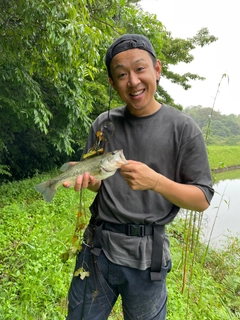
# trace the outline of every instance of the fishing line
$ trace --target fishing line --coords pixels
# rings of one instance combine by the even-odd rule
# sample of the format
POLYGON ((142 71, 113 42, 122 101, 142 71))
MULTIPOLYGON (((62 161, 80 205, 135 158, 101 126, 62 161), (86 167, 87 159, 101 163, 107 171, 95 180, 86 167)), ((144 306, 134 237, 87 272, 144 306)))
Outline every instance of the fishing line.
POLYGON ((113 123, 110 118, 110 114, 112 97, 112 88, 110 85, 109 90, 109 99, 107 113, 107 120, 101 125, 99 129, 96 133, 96 139, 92 147, 88 150, 86 154, 83 155, 83 159, 96 156, 105 152, 105 146, 110 140, 114 133, 115 129, 115 127, 113 123))
POLYGON ((110 110, 112 98, 112 87, 110 84, 109 89, 109 97, 108 112, 108 121, 111 122, 110 117, 110 110))

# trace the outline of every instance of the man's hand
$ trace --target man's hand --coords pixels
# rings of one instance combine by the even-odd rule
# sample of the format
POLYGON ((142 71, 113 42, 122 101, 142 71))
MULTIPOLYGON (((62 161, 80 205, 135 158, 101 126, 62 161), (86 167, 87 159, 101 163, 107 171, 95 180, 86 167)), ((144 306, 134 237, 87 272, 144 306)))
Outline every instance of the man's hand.
MULTIPOLYGON (((97 192, 99 189, 101 184, 101 180, 99 180, 95 179, 95 177, 90 175, 87 171, 83 175, 79 175, 76 180, 74 187, 74 190, 78 192, 82 189, 86 189, 86 188, 92 191, 97 192)), ((70 183, 67 181, 66 180, 63 184, 63 185, 65 188, 69 188, 70 187, 70 183)))
POLYGON ((128 160, 128 164, 122 166, 120 170, 120 172, 128 184, 131 189, 136 190, 144 190, 153 189, 156 185, 159 178, 159 174, 145 164, 136 161, 130 160, 128 160))

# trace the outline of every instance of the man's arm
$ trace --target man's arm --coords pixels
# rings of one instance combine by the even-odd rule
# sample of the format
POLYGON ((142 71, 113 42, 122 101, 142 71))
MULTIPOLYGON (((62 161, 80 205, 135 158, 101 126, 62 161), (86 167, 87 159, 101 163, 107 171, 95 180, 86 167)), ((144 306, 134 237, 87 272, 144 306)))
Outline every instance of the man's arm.
POLYGON ((210 206, 202 190, 196 186, 193 185, 181 184, 173 181, 160 174, 156 173, 156 185, 151 189, 161 194, 165 198, 172 203, 181 208, 197 211, 201 212, 205 210, 210 206))
POLYGON ((202 190, 196 186, 187 184, 181 184, 169 179, 153 170, 149 167, 141 162, 133 161, 129 160, 127 165, 122 166, 121 171, 120 171, 123 177, 126 181, 131 189, 136 190, 148 190, 150 189, 160 194, 169 201, 175 205, 182 208, 201 212, 208 208, 209 204, 202 190))

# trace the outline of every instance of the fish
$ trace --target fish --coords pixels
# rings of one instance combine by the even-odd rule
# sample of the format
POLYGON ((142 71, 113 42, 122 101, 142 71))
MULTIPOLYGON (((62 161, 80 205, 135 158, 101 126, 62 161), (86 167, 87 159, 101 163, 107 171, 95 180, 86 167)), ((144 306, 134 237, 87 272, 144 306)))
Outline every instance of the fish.
POLYGON ((62 165, 60 169, 63 173, 49 180, 40 183, 34 186, 35 190, 42 194, 45 201, 47 202, 51 202, 57 190, 57 188, 63 184, 63 182, 68 181, 70 184, 70 186, 74 186, 77 176, 82 175, 86 172, 88 172, 98 180, 103 180, 115 174, 117 170, 124 164, 127 164, 127 161, 124 155, 123 150, 117 150, 106 153, 74 163, 69 162, 62 165))

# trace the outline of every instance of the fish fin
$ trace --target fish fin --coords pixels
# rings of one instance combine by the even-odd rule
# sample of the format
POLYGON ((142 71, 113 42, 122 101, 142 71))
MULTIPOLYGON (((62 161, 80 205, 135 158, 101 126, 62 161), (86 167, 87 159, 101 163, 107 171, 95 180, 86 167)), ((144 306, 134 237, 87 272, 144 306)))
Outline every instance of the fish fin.
POLYGON ((66 162, 68 163, 65 163, 61 166, 60 171, 64 172, 65 171, 71 167, 70 162, 66 162))
POLYGON ((51 202, 56 192, 56 189, 54 187, 50 186, 50 180, 43 182, 35 186, 34 187, 36 191, 40 192, 43 196, 44 200, 47 202, 51 202))
POLYGON ((61 166, 60 171, 64 172, 65 171, 70 168, 78 162, 68 162, 66 163, 65 163, 61 166))

